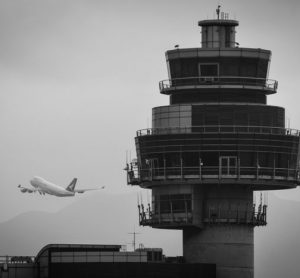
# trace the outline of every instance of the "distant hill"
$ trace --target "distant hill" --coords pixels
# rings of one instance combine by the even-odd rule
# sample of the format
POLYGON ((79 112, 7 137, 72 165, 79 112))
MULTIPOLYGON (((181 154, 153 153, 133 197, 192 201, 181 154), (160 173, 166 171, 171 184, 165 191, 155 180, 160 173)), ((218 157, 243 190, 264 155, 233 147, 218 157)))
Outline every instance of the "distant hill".
MULTIPOLYGON (((129 233, 133 232, 134 226, 138 233, 137 242, 149 247, 162 247, 167 255, 180 255, 182 251, 182 239, 181 232, 138 227, 138 215, 136 205, 136 193, 122 194, 107 194, 100 192, 85 197, 56 213, 48 213, 35 211, 22 214, 8 221, 0 223, 0 255, 35 255, 45 245, 49 243, 84 243, 107 244, 124 244, 132 242, 133 236, 129 233)), ((268 221, 268 227, 256 227, 255 232, 255 278, 298 278, 300 271, 300 223, 298 215, 300 211, 300 203, 298 202, 279 199, 272 194, 269 194, 268 221)))
POLYGON ((156 230, 149 228, 139 227, 138 222, 137 197, 136 193, 122 194, 106 194, 102 192, 97 192, 94 194, 89 194, 56 213, 50 213, 34 211, 21 214, 14 218, 8 221, 0 223, 0 255, 36 255, 39 250, 45 245, 49 243, 81 243, 104 244, 119 244, 124 245, 128 244, 128 248, 132 248, 131 244, 133 237, 132 233, 135 227, 136 232, 141 233, 136 236, 137 245, 142 242, 145 246, 158 247, 162 247, 171 254, 178 255, 182 252, 181 243, 181 232, 177 231, 156 230))

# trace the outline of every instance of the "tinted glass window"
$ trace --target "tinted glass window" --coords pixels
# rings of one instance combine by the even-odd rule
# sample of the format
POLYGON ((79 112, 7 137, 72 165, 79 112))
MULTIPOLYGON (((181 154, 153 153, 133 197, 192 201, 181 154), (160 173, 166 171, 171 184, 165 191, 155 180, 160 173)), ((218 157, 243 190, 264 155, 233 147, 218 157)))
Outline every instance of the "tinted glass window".
POLYGON ((199 69, 200 67, 200 76, 218 76, 218 64, 200 64, 199 69))

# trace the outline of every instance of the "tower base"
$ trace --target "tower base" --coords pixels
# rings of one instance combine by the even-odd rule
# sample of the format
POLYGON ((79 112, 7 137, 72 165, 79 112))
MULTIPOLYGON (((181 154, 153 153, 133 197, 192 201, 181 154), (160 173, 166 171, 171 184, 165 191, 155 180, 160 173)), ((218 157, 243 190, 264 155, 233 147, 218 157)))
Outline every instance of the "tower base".
POLYGON ((217 278, 254 278, 254 230, 252 226, 244 225, 212 224, 204 226, 204 229, 194 229, 192 228, 183 230, 183 255, 187 263, 216 263, 217 278))

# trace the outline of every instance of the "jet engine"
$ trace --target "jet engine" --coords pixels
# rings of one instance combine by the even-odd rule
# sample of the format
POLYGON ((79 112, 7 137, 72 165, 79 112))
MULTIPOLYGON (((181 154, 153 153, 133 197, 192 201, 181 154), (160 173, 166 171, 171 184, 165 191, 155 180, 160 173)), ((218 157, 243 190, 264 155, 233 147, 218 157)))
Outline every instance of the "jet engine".
POLYGON ((20 189, 22 193, 27 193, 25 192, 32 193, 33 193, 33 190, 28 189, 24 188, 22 188, 20 189))

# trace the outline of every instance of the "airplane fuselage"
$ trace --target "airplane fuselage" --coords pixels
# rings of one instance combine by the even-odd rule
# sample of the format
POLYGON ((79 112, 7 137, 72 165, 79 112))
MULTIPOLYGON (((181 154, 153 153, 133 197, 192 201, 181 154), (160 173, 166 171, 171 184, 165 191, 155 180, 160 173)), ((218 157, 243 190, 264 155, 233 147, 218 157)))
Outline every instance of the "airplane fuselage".
POLYGON ((30 184, 35 188, 45 193, 52 195, 59 196, 59 197, 74 196, 75 194, 75 192, 69 191, 62 187, 58 185, 52 183, 40 177, 37 177, 37 176, 30 180, 30 184))

